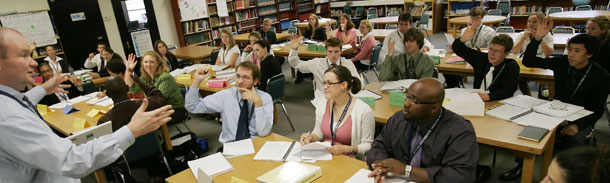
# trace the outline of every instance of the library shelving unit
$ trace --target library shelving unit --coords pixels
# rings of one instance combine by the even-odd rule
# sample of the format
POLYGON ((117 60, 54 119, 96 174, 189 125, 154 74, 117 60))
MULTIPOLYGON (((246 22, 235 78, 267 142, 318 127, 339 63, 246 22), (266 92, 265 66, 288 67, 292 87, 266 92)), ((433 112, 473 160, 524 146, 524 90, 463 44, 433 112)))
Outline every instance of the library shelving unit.
POLYGON ((434 33, 440 31, 440 27, 441 27, 440 23, 442 20, 442 14, 438 7, 441 5, 437 4, 435 0, 404 0, 404 10, 409 13, 413 16, 414 20, 420 20, 423 13, 429 15, 429 18, 427 28, 428 33, 434 33))
POLYGON ((178 0, 171 0, 172 9, 180 46, 195 45, 193 44, 204 45, 210 45, 214 44, 211 33, 211 28, 209 22, 209 17, 203 17, 195 19, 189 20, 183 20, 181 16, 180 10, 178 4, 178 0))
POLYGON ((230 16, 225 17, 221 17, 218 15, 217 8, 216 0, 207 0, 209 19, 211 29, 212 38, 214 41, 214 45, 219 46, 221 42, 220 37, 221 31, 224 29, 229 29, 233 32, 237 32, 238 30, 236 26, 236 16, 234 13, 234 9, 235 7, 232 0, 226 1, 227 5, 228 15, 230 16))
POLYGON ((258 25, 257 23, 258 15, 256 9, 256 1, 254 0, 235 0, 234 6, 235 5, 234 11, 235 9, 235 16, 237 27, 237 31, 238 33, 249 32, 256 30, 258 25))
MULTIPOLYGON (((404 0, 377 0, 375 1, 352 1, 351 9, 352 13, 356 13, 356 9, 361 7, 364 9, 364 13, 363 17, 367 18, 368 10, 370 7, 376 8, 378 17, 383 17, 388 16, 388 14, 394 13, 398 14, 402 13, 405 4, 404 0)), ((330 2, 330 13, 331 17, 336 18, 343 13, 343 9, 346 4, 346 1, 341 1, 337 2, 330 2)))
POLYGON ((277 32, 277 26, 279 22, 278 15, 278 6, 276 0, 257 0, 258 22, 259 28, 263 23, 264 19, 268 18, 272 20, 272 26, 275 27, 277 32))
POLYGON ((278 5, 279 19, 279 23, 276 29, 279 32, 286 30, 290 27, 290 21, 297 19, 298 19, 297 7, 297 3, 296 0, 278 0, 278 5))
POLYGON ((315 8, 315 13, 319 16, 325 18, 330 18, 331 14, 330 9, 330 4, 329 0, 314 0, 315 8))
MULTIPOLYGON (((510 0, 511 4, 510 15, 511 13, 510 20, 511 26, 518 30, 522 30, 526 29, 527 24, 527 20, 530 15, 537 12, 546 13, 549 7, 561 7, 565 11, 572 11, 576 8, 571 1, 554 1, 532 0, 510 0)), ((592 0, 589 4, 593 10, 606 10, 608 2, 607 0, 592 0)), ((498 0, 488 0, 487 3, 487 9, 496 9, 497 4, 498 0)), ((562 25, 560 21, 559 24, 555 23, 555 25, 562 25)))
POLYGON ((313 0, 296 0, 297 2, 297 8, 298 18, 301 22, 309 20, 308 19, 310 14, 313 13, 314 13, 314 7, 315 5, 313 0))
POLYGON ((464 16, 468 16, 470 9, 476 6, 482 6, 482 0, 449 0, 446 2, 447 6, 447 7, 444 11, 444 16, 442 24, 446 26, 447 33, 451 34, 453 33, 451 27, 449 27, 448 20, 452 18, 460 17, 464 16))

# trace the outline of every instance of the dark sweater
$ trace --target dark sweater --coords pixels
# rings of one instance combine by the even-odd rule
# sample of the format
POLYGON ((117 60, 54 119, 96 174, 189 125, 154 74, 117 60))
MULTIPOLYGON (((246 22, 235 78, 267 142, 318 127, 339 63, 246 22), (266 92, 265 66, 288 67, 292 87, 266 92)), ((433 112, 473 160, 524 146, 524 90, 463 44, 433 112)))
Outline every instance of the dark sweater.
POLYGON ((326 32, 324 27, 318 27, 315 31, 314 37, 312 38, 311 36, 313 32, 310 28, 308 28, 303 32, 302 36, 303 36, 307 39, 312 39, 316 41, 326 41, 327 39, 327 37, 326 32))
MULTIPOLYGON (((512 97, 514 93, 518 88, 520 68, 517 62, 512 59, 506 58, 499 65, 495 66, 493 73, 493 81, 489 87, 489 91, 490 101, 500 100, 512 97)), ((463 58, 473 67, 474 73, 474 79, 473 88, 480 88, 485 76, 492 66, 489 62, 487 53, 480 52, 467 47, 465 44, 458 39, 455 40, 452 45, 453 51, 459 56, 463 58)))
POLYGON ((176 57, 171 52, 167 52, 167 54, 166 54, 169 64, 168 66, 170 67, 170 71, 172 71, 178 69, 179 67, 178 61, 176 57))
POLYGON ((277 41, 275 32, 271 31, 271 30, 267 32, 263 32, 265 31, 262 29, 258 31, 260 32, 263 39, 269 41, 270 44, 275 44, 277 41))
POLYGON ((600 48, 598 54, 594 55, 591 59, 594 63, 595 62, 607 71, 610 72, 610 40, 607 40, 600 48))
POLYGON ((584 107, 586 109, 594 112, 594 113, 571 123, 577 124, 580 129, 590 125, 594 125, 603 114, 604 107, 607 97, 610 92, 610 82, 606 79, 610 79, 610 74, 595 62, 591 62, 586 66, 580 69, 577 69, 569 65, 568 59, 568 55, 550 58, 542 58, 536 57, 536 52, 541 41, 532 40, 524 53, 523 64, 528 67, 534 67, 554 70, 555 94, 554 98, 560 101, 584 107), (590 71, 577 91, 574 93, 575 88, 584 76, 590 66, 590 71), (571 96, 574 92, 573 98, 571 96))
MULTIPOLYGON (((98 125, 108 121, 112 121, 112 127, 113 131, 119 130, 122 126, 126 125, 130 122, 132 117, 141 105, 141 101, 132 101, 125 102, 114 106, 111 110, 98 119, 98 125)), ((155 87, 150 85, 143 89, 145 93, 149 102, 148 109, 147 107, 146 111, 150 111, 161 107, 166 104, 166 99, 161 91, 155 87)))
MULTIPOLYGON (((39 102, 39 104, 49 105, 48 106, 61 102, 60 101, 60 100, 54 92, 53 94, 47 95, 42 98, 39 102)), ((65 84, 70 85, 70 87, 63 90, 69 91, 68 92, 68 94, 67 94, 70 99, 73 98, 77 97, 83 94, 81 91, 79 91, 77 87, 69 81, 67 81, 61 84, 65 84)))
POLYGON ((278 74, 282 73, 281 67, 279 63, 275 57, 271 55, 268 55, 260 64, 261 78, 260 80, 258 89, 266 92, 267 90, 267 83, 270 78, 278 74))

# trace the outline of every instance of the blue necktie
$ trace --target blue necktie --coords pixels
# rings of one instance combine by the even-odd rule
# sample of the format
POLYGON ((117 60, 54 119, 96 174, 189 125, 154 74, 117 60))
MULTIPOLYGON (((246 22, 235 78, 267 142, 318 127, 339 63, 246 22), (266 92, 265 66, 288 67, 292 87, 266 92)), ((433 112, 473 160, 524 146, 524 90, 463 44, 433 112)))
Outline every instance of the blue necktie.
POLYGON ((241 110, 238 122, 237 133, 236 131, 235 141, 238 141, 244 139, 250 138, 249 127, 249 121, 248 101, 246 100, 242 100, 243 105, 241 105, 241 110))

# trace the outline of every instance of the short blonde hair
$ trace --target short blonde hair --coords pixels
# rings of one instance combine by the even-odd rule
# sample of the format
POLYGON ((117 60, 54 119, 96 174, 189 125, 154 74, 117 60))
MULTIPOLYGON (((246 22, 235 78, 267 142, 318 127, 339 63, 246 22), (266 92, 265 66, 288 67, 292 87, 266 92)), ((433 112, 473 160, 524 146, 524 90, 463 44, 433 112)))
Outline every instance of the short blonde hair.
POLYGON ((223 42, 223 47, 226 51, 227 50, 233 47, 234 45, 235 47, 235 42, 234 38, 230 29, 222 29, 221 34, 222 36, 222 33, 227 34, 229 38, 229 45, 224 45, 224 44, 223 42))
POLYGON ((601 30, 605 30, 599 37, 600 42, 603 46, 604 43, 610 39, 610 18, 602 15, 600 16, 599 16, 589 19, 589 21, 595 23, 599 26, 601 30))
POLYGON ((366 26, 369 30, 370 33, 373 29, 372 23, 368 20, 362 20, 360 23, 360 25, 362 25, 366 26))
POLYGON ((265 18, 263 21, 263 23, 265 23, 272 24, 272 20, 269 18, 265 18))
POLYGON ((168 67, 166 62, 162 61, 162 60, 158 54, 152 51, 148 51, 144 53, 141 58, 141 61, 143 61, 146 56, 150 56, 154 58, 158 65, 154 76, 152 76, 153 78, 150 78, 152 77, 148 75, 143 66, 140 66, 140 69, 141 77, 146 80, 152 80, 155 77, 160 75, 165 72, 169 72, 169 67, 168 67))

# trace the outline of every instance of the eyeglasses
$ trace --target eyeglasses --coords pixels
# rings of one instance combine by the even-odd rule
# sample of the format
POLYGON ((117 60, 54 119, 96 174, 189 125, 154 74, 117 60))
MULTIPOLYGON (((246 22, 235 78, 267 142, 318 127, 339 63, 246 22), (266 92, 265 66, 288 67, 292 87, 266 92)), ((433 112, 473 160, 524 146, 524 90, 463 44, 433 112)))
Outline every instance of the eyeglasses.
POLYGON ((324 81, 322 82, 323 86, 327 87, 331 87, 329 86, 342 83, 341 81, 335 82, 328 82, 324 81))
POLYGON ((425 102, 419 101, 412 96, 409 96, 407 92, 403 93, 404 97, 405 97, 405 101, 407 101, 411 103, 412 104, 434 104, 438 102, 425 102))
POLYGON ((550 109, 557 110, 568 111, 567 104, 553 104, 551 101, 549 108, 550 109))

